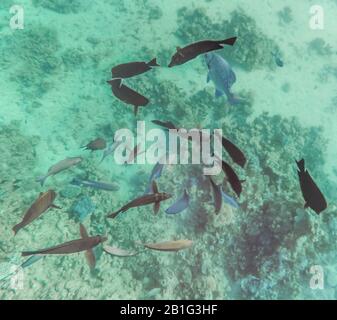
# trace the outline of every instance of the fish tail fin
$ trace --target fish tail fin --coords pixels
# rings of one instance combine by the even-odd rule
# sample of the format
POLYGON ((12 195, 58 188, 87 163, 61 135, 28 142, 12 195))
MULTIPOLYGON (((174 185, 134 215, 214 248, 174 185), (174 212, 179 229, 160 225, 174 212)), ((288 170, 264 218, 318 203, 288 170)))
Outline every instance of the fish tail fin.
POLYGON ((231 106, 232 104, 232 106, 241 104, 245 102, 244 100, 240 98, 235 96, 236 95, 231 94, 230 96, 229 94, 228 101, 231 106))
POLYGON ((158 201, 154 203, 154 208, 153 206, 154 214, 157 215, 158 214, 160 207, 160 201, 158 201))
POLYGON ((301 172, 304 172, 305 170, 305 160, 303 159, 299 160, 301 161, 296 161, 298 167, 301 172))
POLYGON ((37 183, 38 181, 41 185, 42 187, 44 185, 45 181, 46 180, 48 176, 41 176, 37 178, 36 181, 37 183))
POLYGON ((16 225, 12 228, 12 229, 14 233, 14 237, 22 227, 21 223, 20 223, 16 225))
POLYGON ((231 37, 233 38, 229 38, 222 41, 219 41, 219 45, 224 46, 224 45, 228 45, 233 46, 235 43, 237 39, 237 37, 231 37))
POLYGON ((134 115, 137 116, 139 108, 139 106, 134 106, 134 115))
POLYGON ((153 67, 160 67, 160 66, 157 62, 157 58, 155 58, 149 62, 148 65, 148 66, 153 67))
POLYGON ((117 211, 108 215, 107 218, 109 218, 113 219, 117 217, 119 213, 120 214, 122 211, 123 213, 123 209, 121 209, 117 211))

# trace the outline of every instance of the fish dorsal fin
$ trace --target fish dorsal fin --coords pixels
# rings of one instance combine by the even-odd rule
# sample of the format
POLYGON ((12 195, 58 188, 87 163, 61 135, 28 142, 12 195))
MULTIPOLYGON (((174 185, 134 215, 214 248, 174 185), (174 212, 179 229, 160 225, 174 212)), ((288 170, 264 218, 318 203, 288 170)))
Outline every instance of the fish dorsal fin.
POLYGON ((154 208, 153 206, 154 214, 158 214, 160 207, 160 202, 158 201, 154 203, 154 208))
POLYGON ((82 223, 80 225, 80 234, 83 239, 86 238, 88 238, 89 237, 87 232, 86 229, 82 223))
POLYGON ((156 182, 154 179, 152 182, 152 192, 155 194, 159 193, 158 187, 156 182))

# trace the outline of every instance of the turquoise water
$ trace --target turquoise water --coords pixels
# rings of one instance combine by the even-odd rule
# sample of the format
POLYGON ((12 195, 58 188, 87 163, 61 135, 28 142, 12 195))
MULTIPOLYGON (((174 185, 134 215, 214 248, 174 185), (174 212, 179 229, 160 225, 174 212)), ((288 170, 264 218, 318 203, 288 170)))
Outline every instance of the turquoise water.
MULTIPOLYGON (((0 126, 0 299, 334 299, 337 295, 337 210, 336 203, 337 167, 336 163, 337 111, 336 0, 319 0, 324 13, 324 30, 310 29, 310 8, 316 1, 223 1, 103 0, 98 2, 73 0, 21 0, 24 11, 24 29, 9 28, 10 8, 16 1, 2 0, 0 5, 1 101, 0 126), (99 136, 111 144, 116 130, 123 128, 134 130, 137 120, 144 120, 150 129, 152 119, 169 120, 184 128, 221 128, 226 136, 244 151, 248 160, 245 169, 233 165, 244 184, 238 210, 224 203, 219 214, 215 215, 211 189, 198 165, 179 165, 166 167, 157 182, 160 191, 172 193, 173 198, 162 204, 158 215, 154 215, 151 206, 132 209, 114 220, 107 220, 105 216, 145 192, 151 172, 152 165, 117 165, 111 155, 101 162, 103 151, 89 152, 80 148, 99 136), (131 251, 139 249, 138 242, 151 243, 182 239, 193 239, 193 246, 186 250, 170 253, 147 250, 134 257, 115 257, 104 253, 101 246, 95 247, 96 269, 90 272, 83 253, 64 256, 47 256, 21 271, 20 286, 13 286, 13 277, 1 279, 10 269, 23 263, 22 251, 41 249, 79 238, 79 225, 72 215, 73 206, 84 197, 89 204, 90 213, 82 220, 90 235, 102 234, 108 237, 107 244, 131 251), (207 67, 201 57, 175 68, 166 68, 177 47, 204 39, 221 39, 238 36, 235 47, 226 47, 219 53, 233 66, 237 79, 231 90, 247 102, 237 106, 228 105, 226 97, 214 98, 214 84, 206 83, 207 67), (111 68, 117 64, 133 61, 150 61, 155 56, 162 67, 127 81, 128 85, 150 98, 151 102, 135 118, 132 107, 116 100, 106 82, 111 79, 111 68), (307 167, 328 200, 328 208, 320 215, 303 208, 304 202, 297 177, 295 160, 305 158, 307 167), (12 230, 40 193, 51 189, 58 193, 55 203, 62 209, 52 209, 14 236, 12 230), (82 155, 84 160, 77 166, 47 179, 43 187, 35 180, 59 160, 82 155), (118 191, 105 191, 82 187, 69 187, 73 177, 116 183, 118 191), (184 187, 189 190, 190 208, 178 215, 166 215, 164 210, 182 195, 184 187), (313 266, 319 266, 324 281, 323 288, 314 289, 311 285, 313 266), (277 65, 271 52, 277 52, 284 63, 283 68, 277 65)), ((221 173, 215 180, 220 184, 224 177, 221 173)), ((226 184, 226 191, 235 198, 234 194, 226 184)), ((232 163, 224 151, 224 158, 232 163)))

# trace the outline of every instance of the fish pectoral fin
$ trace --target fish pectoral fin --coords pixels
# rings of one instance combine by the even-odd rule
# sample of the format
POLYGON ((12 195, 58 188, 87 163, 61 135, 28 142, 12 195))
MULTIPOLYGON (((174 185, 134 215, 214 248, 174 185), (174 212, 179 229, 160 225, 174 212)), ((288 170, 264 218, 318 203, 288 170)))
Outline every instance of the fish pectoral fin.
POLYGON ((88 264, 91 270, 93 270, 95 268, 96 262, 96 258, 94 253, 92 249, 88 249, 90 250, 85 251, 85 256, 88 264))
POLYGON ((184 57, 184 54, 182 53, 182 49, 179 47, 176 48, 178 54, 182 57, 184 57))
POLYGON ((210 74, 208 71, 207 78, 207 83, 209 83, 211 79, 210 74))
POLYGON ((52 203, 51 208, 58 209, 63 209, 61 207, 54 204, 53 205, 52 203))
POLYGON ((223 96, 224 94, 224 93, 217 89, 216 89, 215 93, 215 97, 217 98, 223 96))
POLYGON ((87 238, 89 237, 87 232, 86 229, 82 223, 80 223, 80 234, 82 238, 87 238))
POLYGON ((154 213, 154 214, 158 214, 160 207, 160 202, 158 201, 154 203, 154 209, 153 207, 154 213))
POLYGON ((156 194, 157 193, 159 193, 157 185, 155 180, 153 180, 152 183, 152 192, 156 194))

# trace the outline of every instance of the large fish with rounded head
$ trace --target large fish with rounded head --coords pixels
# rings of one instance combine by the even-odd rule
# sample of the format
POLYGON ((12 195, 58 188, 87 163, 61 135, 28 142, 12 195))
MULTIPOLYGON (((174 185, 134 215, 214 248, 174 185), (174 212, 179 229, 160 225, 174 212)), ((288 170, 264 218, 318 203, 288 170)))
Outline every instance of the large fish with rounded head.
POLYGON ((305 160, 301 159, 300 161, 296 161, 298 168, 298 175, 301 189, 303 197, 305 201, 304 208, 310 208, 318 214, 319 214, 327 208, 327 203, 325 198, 323 194, 313 179, 308 171, 305 167, 305 160))
POLYGON ((48 177, 53 176, 76 165, 80 163, 83 159, 80 157, 70 157, 72 158, 67 158, 57 163, 48 169, 48 171, 46 175, 42 176, 37 178, 37 182, 41 182, 41 186, 43 186, 45 181, 48 177))
POLYGON ((177 52, 173 56, 169 65, 169 67, 173 67, 179 65, 181 65, 197 57, 202 54, 216 50, 223 49, 225 45, 233 46, 235 44, 237 37, 227 39, 218 41, 210 40, 206 40, 197 42, 189 45, 183 48, 177 47, 177 52))
POLYGON ((18 231, 26 226, 36 219, 40 217, 44 212, 51 208, 60 208, 56 206, 53 203, 57 195, 55 191, 51 190, 48 191, 40 194, 38 198, 31 206, 26 212, 21 222, 14 226, 12 230, 13 230, 16 235, 18 231))
POLYGON ((107 81, 111 86, 114 96, 125 103, 134 106, 134 114, 137 115, 139 107, 144 107, 149 104, 149 100, 145 97, 122 83, 122 79, 112 79, 114 80, 107 81))
POLYGON ((111 69, 113 79, 114 78, 123 78, 121 79, 130 78, 139 75, 151 70, 155 67, 159 67, 159 65, 157 62, 156 58, 155 58, 149 62, 133 62, 121 64, 114 67, 111 69))
POLYGON ((212 81, 216 88, 215 93, 215 97, 220 97, 226 94, 229 104, 234 105, 244 101, 235 97, 231 92, 231 88, 236 81, 236 76, 234 72, 231 67, 226 60, 219 55, 212 52, 205 54, 205 59, 209 72, 208 70, 207 82, 212 81))

